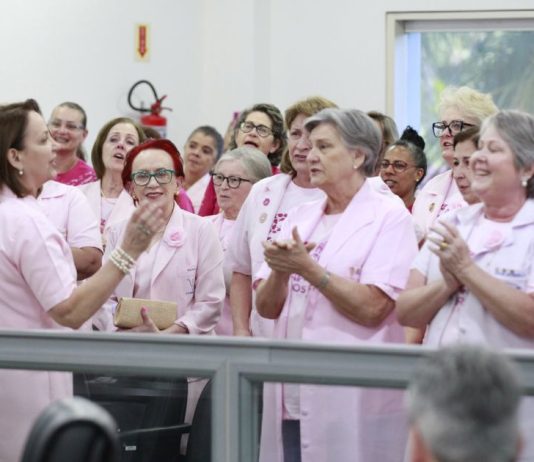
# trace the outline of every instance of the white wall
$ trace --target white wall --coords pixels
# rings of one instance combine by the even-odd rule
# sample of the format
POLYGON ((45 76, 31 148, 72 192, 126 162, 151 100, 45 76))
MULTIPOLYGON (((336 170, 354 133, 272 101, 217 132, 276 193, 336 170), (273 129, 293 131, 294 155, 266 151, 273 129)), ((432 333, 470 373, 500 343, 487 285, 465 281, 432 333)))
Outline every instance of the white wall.
POLYGON ((180 147, 194 126, 209 123, 224 131, 233 111, 256 102, 269 101, 283 109, 299 98, 313 94, 321 94, 346 107, 386 110, 385 15, 387 11, 461 11, 483 9, 533 9, 534 0, 450 0, 446 2, 425 0, 377 0, 365 3, 354 0, 197 0, 92 0, 84 2, 73 0, 29 0, 17 2, 0 0, 0 101, 6 102, 31 97, 38 99, 47 117, 55 104, 67 99, 79 102, 88 111, 90 135, 88 149, 100 126, 112 117, 131 114, 126 102, 127 91, 136 80, 147 79, 153 82, 160 94, 169 94, 166 104, 174 108, 174 112, 166 114, 169 119, 169 135, 180 147), (152 43, 150 63, 141 63, 134 61, 134 25, 139 22, 150 23, 152 43))
MULTIPOLYGON (((87 110, 90 134, 85 148, 90 148, 99 128, 108 120, 119 115, 132 115, 127 103, 127 92, 135 81, 146 78, 153 83, 160 94, 169 94, 165 104, 174 108, 174 112, 166 114, 170 117, 170 136, 179 142, 182 134, 180 128, 200 121, 197 101, 201 92, 202 68, 201 50, 203 21, 202 4, 194 1, 89 0, 84 2, 73 0, 31 0, 16 2, 0 0, 0 101, 6 102, 33 97, 37 99, 46 118, 56 104, 66 100, 77 101, 87 110), (136 23, 149 23, 151 27, 152 48, 150 63, 135 62, 134 32, 136 23)), ((151 101, 151 93, 144 91, 147 106, 151 101)))

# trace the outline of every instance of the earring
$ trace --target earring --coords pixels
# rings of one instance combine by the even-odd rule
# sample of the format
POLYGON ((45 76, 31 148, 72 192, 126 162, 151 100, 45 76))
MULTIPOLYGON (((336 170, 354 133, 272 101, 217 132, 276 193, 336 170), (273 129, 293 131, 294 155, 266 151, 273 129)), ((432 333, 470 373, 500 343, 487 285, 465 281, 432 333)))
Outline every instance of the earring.
POLYGON ((528 182, 530 178, 524 177, 523 176, 521 183, 522 187, 526 188, 528 184, 528 182))
POLYGON ((21 177, 24 173, 23 169, 22 169, 18 170, 19 177, 20 175, 21 177))

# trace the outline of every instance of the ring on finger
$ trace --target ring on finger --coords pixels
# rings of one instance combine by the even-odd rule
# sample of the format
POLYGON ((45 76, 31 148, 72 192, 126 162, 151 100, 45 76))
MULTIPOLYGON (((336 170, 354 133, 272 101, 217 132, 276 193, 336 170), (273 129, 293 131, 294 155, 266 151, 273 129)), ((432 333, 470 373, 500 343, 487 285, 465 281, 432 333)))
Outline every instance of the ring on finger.
POLYGON ((439 244, 439 248, 441 251, 445 251, 448 248, 449 244, 444 240, 439 244))
POLYGON ((148 236, 152 235, 152 231, 144 225, 143 224, 139 224, 138 227, 139 231, 148 236))

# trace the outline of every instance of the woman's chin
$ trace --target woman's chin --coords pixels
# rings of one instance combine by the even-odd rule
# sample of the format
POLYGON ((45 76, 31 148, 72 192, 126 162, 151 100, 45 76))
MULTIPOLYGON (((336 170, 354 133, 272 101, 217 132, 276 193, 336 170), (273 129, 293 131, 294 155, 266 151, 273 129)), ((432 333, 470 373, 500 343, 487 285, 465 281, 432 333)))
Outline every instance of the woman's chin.
POLYGON ((56 169, 51 169, 50 168, 48 178, 44 181, 56 180, 58 173, 56 169))

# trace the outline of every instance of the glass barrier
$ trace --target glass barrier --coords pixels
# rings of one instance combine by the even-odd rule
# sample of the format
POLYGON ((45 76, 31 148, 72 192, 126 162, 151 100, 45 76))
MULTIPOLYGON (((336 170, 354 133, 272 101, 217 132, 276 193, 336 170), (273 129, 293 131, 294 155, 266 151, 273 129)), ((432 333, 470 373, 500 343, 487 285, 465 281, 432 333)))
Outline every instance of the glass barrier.
MULTIPOLYGON (((24 422, 28 428, 37 415, 33 403, 37 400, 41 411, 54 395, 49 390, 52 382, 46 371, 58 371, 50 374, 68 377, 74 393, 100 404, 116 418, 123 461, 165 460, 164 452, 175 458, 181 452, 183 461, 249 462, 258 460, 261 436, 281 432, 285 417, 282 399, 284 387, 295 383, 300 401, 299 415, 302 444, 311 450, 319 446, 326 455, 324 460, 336 460, 335 453, 350 448, 354 442, 342 424, 346 419, 364 426, 369 424, 358 410, 364 407, 373 410, 371 423, 377 424, 376 437, 397 434, 398 397, 411 378, 417 359, 433 350, 420 346, 394 345, 386 347, 347 347, 254 339, 136 334, 77 333, 0 331, 0 398, 2 402, 0 434, 10 436, 0 439, 0 453, 5 445, 14 444, 24 422), (194 447, 200 457, 185 459, 187 450, 194 447), (199 399, 196 407, 188 408, 193 398, 193 391, 199 399)), ((525 394, 534 394, 534 355, 529 351, 514 351, 509 353, 519 367, 525 394)))
POLYGON ((186 377, 175 377, 171 378, 142 375, 48 371, 0 369, 0 401, 3 410, 0 420, 1 435, 10 435, 0 445, 0 460, 20 460, 24 446, 29 446, 28 436, 39 415, 56 400, 73 396, 82 397, 102 407, 113 418, 115 435, 120 446, 120 462, 173 462, 201 460, 211 461, 211 428, 212 388, 210 379, 186 377))
POLYGON ((407 413, 404 406, 404 390, 395 389, 290 383, 275 383, 269 382, 264 384, 263 391, 259 452, 263 461, 278 460, 292 461, 305 460, 320 460, 329 461, 344 460, 381 461, 402 461, 408 438, 408 424, 407 413))

